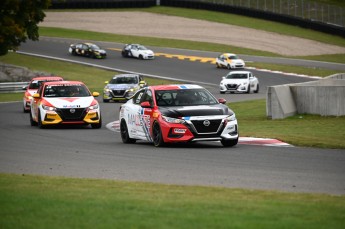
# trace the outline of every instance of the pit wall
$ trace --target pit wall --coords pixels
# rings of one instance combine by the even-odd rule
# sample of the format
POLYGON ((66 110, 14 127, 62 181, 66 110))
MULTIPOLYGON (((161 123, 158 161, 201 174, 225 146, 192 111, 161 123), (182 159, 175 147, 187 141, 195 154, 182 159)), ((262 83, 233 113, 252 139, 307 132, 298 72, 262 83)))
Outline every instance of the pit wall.
POLYGON ((281 119, 298 114, 315 114, 323 116, 345 116, 345 73, 335 74, 321 80, 302 83, 281 85, 268 87, 266 98, 266 114, 269 119, 281 119))

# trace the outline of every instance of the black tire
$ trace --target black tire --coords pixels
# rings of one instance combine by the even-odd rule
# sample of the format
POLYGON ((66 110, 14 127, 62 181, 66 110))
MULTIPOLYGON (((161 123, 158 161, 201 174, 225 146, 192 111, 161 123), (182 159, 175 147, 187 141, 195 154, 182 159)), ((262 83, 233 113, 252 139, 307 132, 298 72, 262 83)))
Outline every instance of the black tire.
POLYGON ((92 129, 100 129, 102 126, 102 120, 100 117, 99 123, 91 124, 92 129))
POLYGON ((107 99, 103 99, 104 104, 105 103, 108 103, 110 101, 107 99))
POLYGON ((141 55, 139 55, 139 59, 142 60, 143 60, 143 56, 141 55))
POLYGON ((224 91, 220 91, 220 94, 225 94, 225 92, 224 91))
POLYGON ((33 126, 37 126, 37 122, 36 122, 33 120, 31 110, 30 112, 30 125, 33 126))
POLYGON ((250 85, 248 85, 247 91, 244 93, 250 94, 250 85))
POLYGON ((38 109, 38 123, 37 124, 40 129, 44 129, 45 127, 42 123, 40 112, 38 109))
POLYGON ((160 126, 156 121, 153 125, 152 134, 153 135, 152 138, 154 146, 159 147, 161 147, 165 145, 162 134, 160 126))
POLYGON ((254 92, 254 93, 258 93, 259 91, 259 84, 257 84, 257 87, 255 91, 254 92))
POLYGON ((124 52, 126 51, 122 51, 121 53, 122 57, 127 57, 126 53, 124 52))
POLYGON ((27 110, 24 108, 26 107, 23 107, 23 111, 24 113, 28 113, 30 110, 31 109, 27 110))
POLYGON ((120 128, 121 138, 124 144, 125 143, 127 144, 134 143, 136 142, 136 139, 133 139, 129 137, 128 130, 126 123, 123 119, 120 124, 120 128))
POLYGON ((227 69, 231 70, 231 67, 229 63, 227 66, 227 69))
POLYGON ((217 63, 216 62, 216 67, 218 68, 222 67, 217 63))
POLYGON ((225 147, 232 147, 236 145, 237 145, 238 141, 238 137, 237 139, 229 140, 221 140, 221 144, 225 147))

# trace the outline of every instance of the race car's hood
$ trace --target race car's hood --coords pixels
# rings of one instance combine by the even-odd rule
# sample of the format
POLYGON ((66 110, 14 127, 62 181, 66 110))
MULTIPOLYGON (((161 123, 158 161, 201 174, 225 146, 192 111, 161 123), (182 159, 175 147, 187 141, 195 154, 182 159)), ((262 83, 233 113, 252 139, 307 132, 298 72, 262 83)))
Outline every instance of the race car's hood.
POLYGON ((133 88, 137 85, 135 84, 109 84, 108 87, 109 89, 114 90, 126 90, 132 88, 133 88))
POLYGON ((87 97, 70 97, 50 98, 44 98, 46 99, 42 102, 46 103, 44 104, 50 106, 57 108, 84 108, 89 107, 94 100, 94 98, 93 96, 89 96, 87 97))
POLYGON ((230 115, 233 113, 229 113, 229 111, 228 107, 222 104, 216 104, 214 105, 208 105, 188 106, 179 106, 163 107, 159 107, 160 112, 164 115, 170 117, 176 118, 180 117, 201 116, 225 115, 230 115))
POLYGON ((249 79, 226 79, 222 80, 222 83, 227 84, 242 84, 249 81, 247 80, 249 79))
POLYGON ((153 51, 151 50, 142 50, 141 53, 149 55, 153 55, 153 51))
POLYGON ((231 60, 231 63, 240 64, 244 63, 243 62, 243 60, 241 59, 235 59, 231 60))

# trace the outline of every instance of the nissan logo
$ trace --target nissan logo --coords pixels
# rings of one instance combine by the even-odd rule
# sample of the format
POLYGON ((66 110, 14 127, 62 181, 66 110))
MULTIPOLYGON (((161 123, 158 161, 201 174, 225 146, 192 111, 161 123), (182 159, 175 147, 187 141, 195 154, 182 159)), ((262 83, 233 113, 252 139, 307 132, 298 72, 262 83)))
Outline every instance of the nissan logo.
POLYGON ((75 109, 73 107, 71 110, 70 108, 70 113, 73 113, 71 114, 75 113, 75 109))
POLYGON ((209 120, 205 120, 203 123, 203 125, 207 127, 208 126, 210 125, 210 121, 209 120))

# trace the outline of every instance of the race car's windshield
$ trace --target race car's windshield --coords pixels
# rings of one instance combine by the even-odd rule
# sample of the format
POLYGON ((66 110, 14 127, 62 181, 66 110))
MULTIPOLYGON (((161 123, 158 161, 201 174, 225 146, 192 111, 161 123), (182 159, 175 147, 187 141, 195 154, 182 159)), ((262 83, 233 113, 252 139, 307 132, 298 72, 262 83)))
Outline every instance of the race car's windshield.
POLYGON ((67 85, 69 84, 66 84, 62 85, 47 85, 44 90, 43 97, 84 97, 91 96, 91 95, 89 91, 86 87, 85 85, 79 84, 73 84, 67 85))
POLYGON ((248 74, 230 74, 226 76, 226 79, 247 79, 248 78, 248 74))
POLYGON ((184 106, 205 105, 210 105, 217 104, 218 102, 211 93, 204 89, 183 89, 181 90, 166 90, 156 91, 155 93, 156 101, 158 106, 184 106))
POLYGON ((42 81, 33 80, 30 84, 28 88, 31 89, 38 89, 42 82, 42 81))
POLYGON ((138 79, 135 77, 115 77, 117 78, 114 78, 108 83, 113 84, 138 84, 138 79))
POLYGON ((234 60, 235 59, 239 59, 238 56, 234 55, 230 55, 232 56, 228 56, 228 59, 234 60))
POLYGON ((91 44, 91 49, 96 50, 102 49, 100 47, 94 44, 92 46, 91 44))
POLYGON ((144 46, 141 45, 137 47, 139 48, 137 49, 142 50, 149 50, 144 46))

